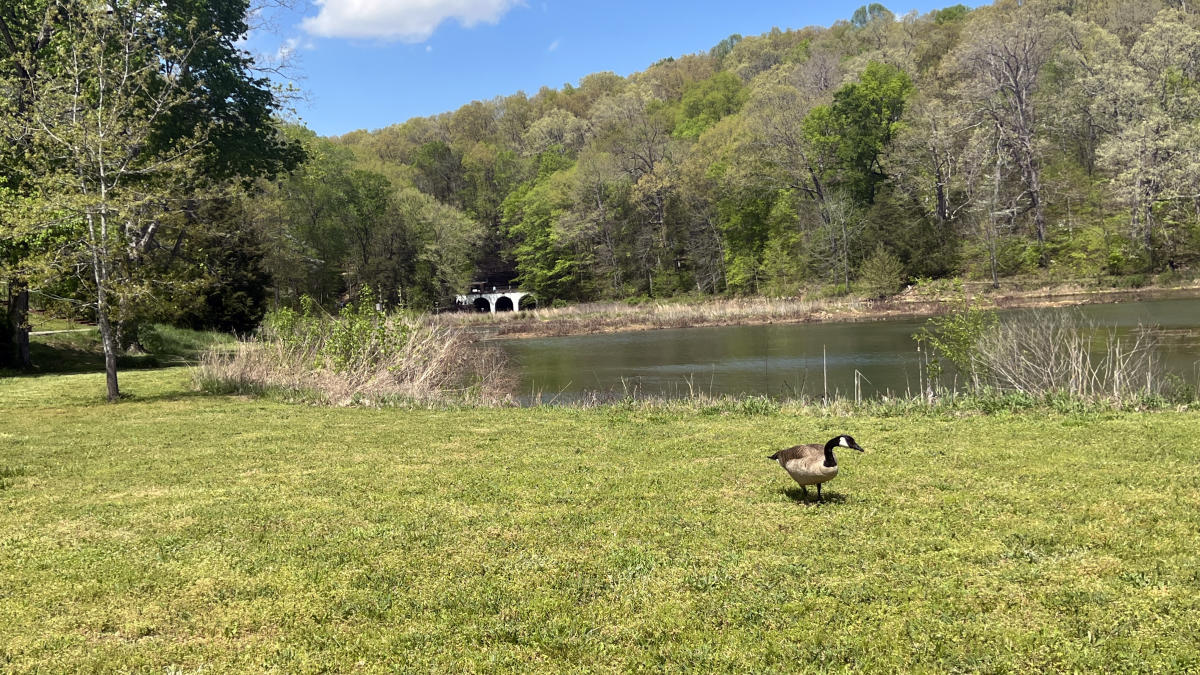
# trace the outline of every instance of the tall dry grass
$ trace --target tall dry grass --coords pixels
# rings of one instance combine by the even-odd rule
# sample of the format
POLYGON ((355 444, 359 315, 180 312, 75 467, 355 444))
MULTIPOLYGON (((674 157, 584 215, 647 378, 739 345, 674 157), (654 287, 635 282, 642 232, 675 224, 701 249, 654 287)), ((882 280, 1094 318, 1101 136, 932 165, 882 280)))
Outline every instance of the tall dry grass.
POLYGON ((509 402, 513 381, 502 351, 470 339, 464 331, 445 326, 431 325, 407 314, 388 316, 370 309, 367 301, 336 318, 284 311, 269 318, 258 337, 231 350, 211 351, 202 358, 197 379, 204 390, 231 393, 283 392, 334 405, 357 403, 463 403, 493 406, 509 402))
POLYGON ((1154 331, 1141 326, 1125 335, 1111 328, 1104 328, 1074 312, 1031 311, 996 324, 981 336, 976 346, 976 364, 987 384, 1002 390, 1037 395, 1063 393, 1086 400, 1109 399, 1119 401, 1141 397, 1163 395, 1167 383, 1158 356, 1158 341, 1154 331))
MULTIPOLYGON (((492 314, 467 312, 440 314, 430 320, 437 325, 460 327, 501 336, 555 336, 643 329, 681 328, 685 327, 826 320, 834 314, 843 319, 886 315, 891 308, 889 304, 856 299, 812 299, 747 297, 685 302, 677 300, 631 304, 620 302, 599 302, 578 304, 560 308, 550 308, 492 314)), ((902 311, 913 312, 913 307, 905 307, 902 311)))

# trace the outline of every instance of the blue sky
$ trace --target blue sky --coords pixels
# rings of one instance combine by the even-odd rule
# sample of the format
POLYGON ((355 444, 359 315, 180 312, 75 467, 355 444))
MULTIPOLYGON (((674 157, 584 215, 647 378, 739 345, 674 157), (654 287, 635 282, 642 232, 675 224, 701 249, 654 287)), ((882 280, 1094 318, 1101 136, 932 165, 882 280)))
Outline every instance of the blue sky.
MULTIPOLYGON (((593 72, 612 71, 624 76, 643 69, 661 58, 706 50, 730 34, 756 35, 772 29, 830 24, 839 19, 848 19, 860 2, 668 0, 301 0, 294 8, 271 17, 271 28, 254 29, 246 48, 263 55, 290 54, 290 75, 307 96, 293 105, 301 121, 321 135, 337 135, 357 129, 377 129, 412 118, 452 110, 468 102, 524 91, 532 96, 543 84, 557 88, 593 72)), ((883 3, 899 16, 913 9, 921 13, 955 4, 956 0, 908 0, 883 3)))

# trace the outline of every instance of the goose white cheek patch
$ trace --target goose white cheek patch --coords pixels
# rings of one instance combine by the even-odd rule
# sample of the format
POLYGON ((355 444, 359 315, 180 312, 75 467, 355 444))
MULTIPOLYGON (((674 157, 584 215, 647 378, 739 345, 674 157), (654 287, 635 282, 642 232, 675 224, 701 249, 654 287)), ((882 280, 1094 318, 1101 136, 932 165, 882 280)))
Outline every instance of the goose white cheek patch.
POLYGON ((844 436, 839 438, 839 445, 842 447, 849 447, 845 437, 844 436))

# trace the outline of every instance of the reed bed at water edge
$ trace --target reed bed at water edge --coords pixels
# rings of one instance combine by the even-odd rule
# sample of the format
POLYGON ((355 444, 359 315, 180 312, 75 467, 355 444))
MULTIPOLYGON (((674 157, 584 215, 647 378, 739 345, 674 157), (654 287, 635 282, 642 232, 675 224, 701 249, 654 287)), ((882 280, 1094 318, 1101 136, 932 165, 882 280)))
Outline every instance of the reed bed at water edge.
POLYGON ((310 301, 298 312, 286 308, 270 315, 257 338, 229 351, 212 351, 203 358, 196 377, 202 389, 210 392, 239 393, 283 392, 317 402, 339 405, 389 401, 497 403, 506 400, 511 383, 501 350, 470 339, 459 329, 430 324, 408 314, 388 314, 376 309, 368 291, 357 305, 348 306, 336 317, 318 313, 310 301))

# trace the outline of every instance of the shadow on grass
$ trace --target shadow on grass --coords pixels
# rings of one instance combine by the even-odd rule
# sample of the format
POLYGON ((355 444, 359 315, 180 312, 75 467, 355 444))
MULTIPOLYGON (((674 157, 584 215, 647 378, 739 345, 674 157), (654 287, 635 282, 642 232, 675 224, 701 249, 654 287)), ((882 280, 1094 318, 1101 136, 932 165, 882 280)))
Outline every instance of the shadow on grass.
POLYGON ((130 394, 122 393, 121 404, 130 404, 182 401, 197 398, 211 396, 206 392, 199 390, 173 390, 166 392, 158 393, 150 395, 130 394))
MULTIPOLYGON (((70 345, 33 342, 30 346, 31 358, 35 366, 27 370, 0 369, 0 375, 7 377, 27 377, 54 374, 82 374, 105 371, 104 355, 93 350, 70 345)), ((148 355, 124 356, 118 357, 118 370, 149 369, 182 364, 166 363, 159 356, 148 355)))
POLYGON ((793 501, 797 503, 808 505, 833 504, 842 504, 846 502, 846 496, 840 493, 822 489, 822 498, 818 501, 815 487, 808 491, 807 496, 800 486, 782 489, 780 492, 793 501))
MULTIPOLYGON (((0 377, 33 377, 52 374, 59 375, 97 373, 105 371, 105 362, 97 334, 80 332, 38 336, 31 340, 30 351, 33 368, 26 370, 0 369, 0 377)), ((117 362, 119 371, 151 369, 194 365, 188 357, 194 355, 167 352, 119 356, 117 362)))

